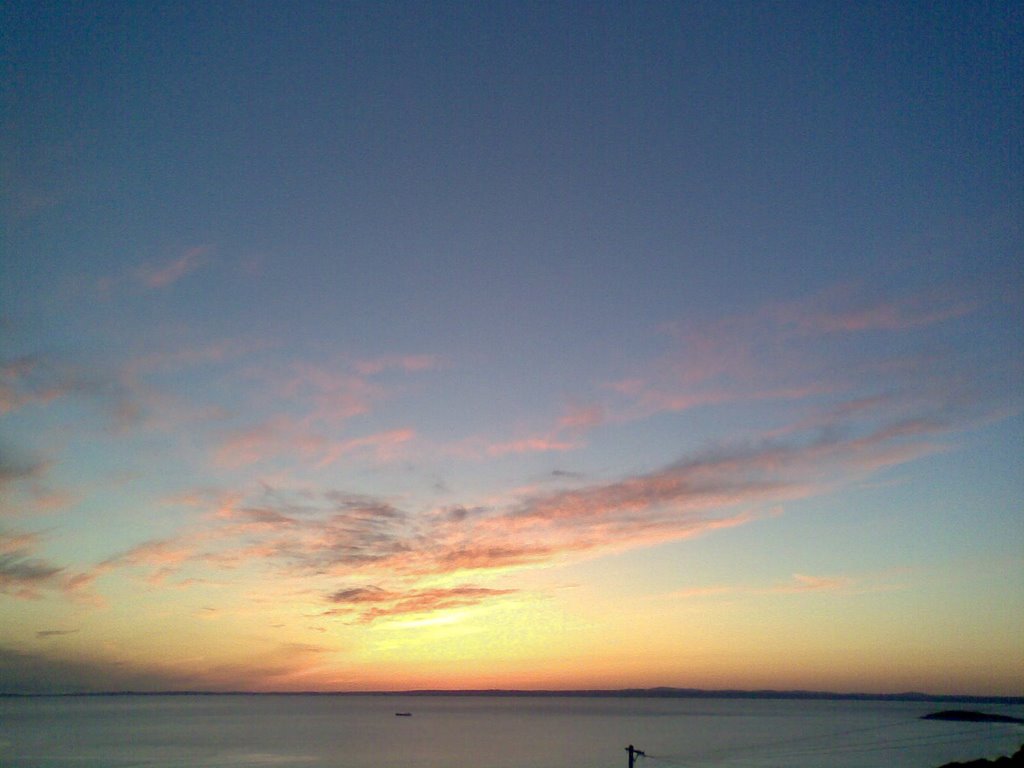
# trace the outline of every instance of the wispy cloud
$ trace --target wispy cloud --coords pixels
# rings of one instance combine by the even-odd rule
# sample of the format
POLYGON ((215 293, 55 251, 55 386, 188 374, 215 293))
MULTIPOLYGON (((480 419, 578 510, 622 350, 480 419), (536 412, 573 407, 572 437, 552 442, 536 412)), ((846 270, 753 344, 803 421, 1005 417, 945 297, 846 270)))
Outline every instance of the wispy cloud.
POLYGON ((365 452, 372 456, 377 463, 384 463, 395 460, 400 454, 401 447, 414 439, 416 435, 414 430, 405 428, 353 438, 348 440, 336 441, 331 442, 323 455, 316 464, 317 468, 322 468, 334 463, 344 456, 359 452, 365 452))
POLYGON ((211 249, 207 244, 188 248, 178 257, 162 264, 143 267, 138 272, 139 281, 146 287, 152 289, 161 289, 166 288, 176 283, 183 278, 199 269, 205 262, 211 249))
POLYGON ((834 591, 848 589, 853 583, 852 579, 845 577, 831 577, 813 576, 802 574, 793 574, 793 581, 789 584, 775 586, 772 591, 786 593, 792 593, 834 591))
POLYGON ((314 432, 303 423, 286 417, 278 417, 272 420, 256 426, 231 432, 215 447, 213 459, 217 466, 231 468, 249 466, 287 455, 311 464, 318 469, 326 467, 349 455, 357 454, 368 456, 378 463, 393 461, 399 456, 401 447, 415 438, 415 432, 407 427, 345 439, 336 439, 314 432))
POLYGON ((667 348, 663 353, 624 372, 623 376, 605 384, 607 422, 620 423, 647 419, 660 413, 775 402, 778 415, 804 414, 776 428, 773 436, 833 428, 863 430, 886 424, 924 420, 953 431, 1021 408, 1019 389, 1013 383, 1019 376, 1019 361, 1003 358, 991 359, 979 370, 978 354, 949 346, 949 332, 962 330, 983 305, 955 288, 936 289, 891 299, 880 299, 848 284, 790 303, 777 303, 701 325, 666 325, 667 348))
POLYGON ((294 363, 290 375, 277 381, 275 388, 278 395, 293 401, 298 398, 309 405, 310 418, 323 422, 342 422, 370 411, 372 404, 383 398, 386 392, 381 385, 371 381, 368 377, 331 369, 323 365, 303 361, 294 363))
POLYGON ((442 363, 437 355, 423 354, 416 355, 394 356, 386 356, 356 361, 354 365, 356 372, 362 376, 373 376, 389 370, 396 370, 404 372, 417 372, 435 369, 442 363))
POLYGON ((74 629, 68 630, 48 629, 46 630, 40 630, 36 632, 36 637, 42 639, 47 639, 74 634, 80 630, 74 629))
POLYGON ((24 599, 40 599, 48 592, 57 592, 75 598, 88 600, 82 589, 85 585, 80 578, 81 574, 71 574, 68 569, 37 556, 35 550, 41 542, 41 537, 34 533, 18 533, 11 531, 0 531, 0 593, 24 599))
POLYGON ((222 467, 241 467, 284 456, 295 456, 322 469, 346 456, 358 454, 383 463, 397 459, 404 445, 416 438, 416 431, 408 425, 398 425, 381 431, 359 434, 349 426, 358 417, 369 415, 382 402, 394 396, 395 392, 391 386, 375 379, 375 374, 388 369, 407 371, 423 370, 435 364, 433 355, 387 358, 356 364, 357 373, 347 365, 332 365, 326 362, 302 360, 290 362, 283 373, 276 369, 251 369, 248 375, 255 385, 251 403, 262 412, 272 414, 259 423, 237 427, 224 434, 213 452, 214 463, 222 467))
MULTIPOLYGON (((405 505, 408 499, 367 497, 309 487, 276 492, 267 485, 197 495, 187 503, 201 513, 177 536, 145 542, 99 563, 93 571, 77 576, 82 586, 114 570, 125 570, 158 585, 198 583, 215 572, 250 567, 310 585, 343 578, 346 588, 332 592, 332 611, 360 622, 403 613, 421 613, 501 598, 506 592, 479 583, 519 569, 557 564, 704 535, 769 518, 784 503, 824 494, 955 445, 956 434, 985 417, 994 398, 975 397, 968 381, 952 395, 949 387, 960 364, 906 356, 880 361, 871 355, 829 368, 830 361, 803 352, 804 343, 837 332, 828 323, 805 326, 775 308, 696 330, 673 330, 670 335, 680 346, 611 388, 608 402, 582 398, 540 431, 504 441, 462 441, 459 456, 477 461, 518 454, 568 451, 584 444, 592 432, 664 410, 766 399, 799 403, 790 420, 683 455, 677 462, 608 480, 561 472, 559 488, 535 486, 484 499, 451 500, 434 509, 405 505), (463 587, 440 590, 432 580, 443 578, 468 582, 463 587)), ((325 469, 351 455, 392 462, 417 438, 409 426, 359 435, 349 422, 388 396, 377 374, 422 370, 437 364, 431 356, 380 357, 357 364, 293 363, 284 376, 269 374, 262 382, 268 405, 284 402, 300 404, 260 423, 225 434, 213 450, 215 468, 242 469, 285 457, 309 469, 325 469)), ((895 333, 956 317, 968 311, 953 302, 930 313, 873 311, 872 317, 902 317, 901 323, 876 321, 895 333)), ((807 592, 846 588, 851 585, 819 576, 796 576, 773 591, 807 592)), ((220 352, 210 349, 189 359, 216 360, 220 352)), ((59 577, 39 571, 36 580, 59 577)))
POLYGON ((813 334, 854 333, 873 331, 905 331, 922 328, 965 316, 978 309, 978 302, 960 295, 956 288, 937 289, 918 294, 885 300, 865 297, 855 286, 843 285, 831 289, 819 295, 801 301, 775 305, 766 311, 769 318, 782 326, 813 334))
POLYGON ((415 547, 386 562, 391 569, 423 573, 506 569, 633 548, 695 536, 756 521, 779 503, 820 494, 947 447, 936 439, 947 427, 909 420, 858 433, 809 433, 786 441, 770 440, 715 449, 646 474, 546 493, 533 493, 507 506, 454 517, 440 517, 428 534, 433 547, 421 550, 415 547))
POLYGON ((516 454, 540 452, 556 452, 569 451, 577 447, 574 443, 547 436, 538 436, 503 442, 489 444, 483 448, 486 455, 492 457, 498 457, 510 454, 516 454))
POLYGON ((497 543, 461 544, 455 543, 437 556, 432 563, 432 568, 442 572, 455 572, 503 569, 543 563, 566 551, 564 547, 552 545, 538 544, 497 543))
POLYGON ((324 615, 337 615, 349 617, 359 623, 370 623, 380 618, 414 614, 423 614, 475 605, 484 601, 512 594, 517 590, 485 588, 473 585, 464 585, 450 588, 427 588, 398 591, 384 589, 374 586, 341 589, 329 595, 326 599, 336 607, 326 611, 324 615))
POLYGON ((50 462, 26 455, 6 445, 0 444, 0 490, 9 487, 21 481, 30 480, 36 480, 46 473, 50 462))
POLYGON ((449 451, 467 458, 494 458, 506 456, 535 453, 566 452, 578 449, 585 444, 585 435, 606 420, 603 406, 592 404, 584 406, 575 405, 568 408, 557 420, 554 425, 539 433, 506 440, 490 441, 479 438, 469 438, 449 447, 449 451))
POLYGON ((217 341, 193 345, 183 345, 169 350, 153 351, 129 359, 122 367, 122 376, 134 381, 144 376, 164 372, 175 372, 200 365, 217 364, 236 360, 265 346, 257 342, 242 341, 234 339, 222 339, 217 341))
POLYGON ((27 355, 0 362, 0 415, 14 411, 29 405, 41 405, 71 394, 87 392, 95 388, 79 371, 68 365, 47 357, 35 355, 27 355))
POLYGON ((144 569, 147 574, 147 581, 151 584, 163 584, 167 578, 176 574, 186 564, 200 564, 203 558, 200 552, 200 545, 211 537, 212 533, 187 533, 176 537, 146 541, 126 551, 106 559, 81 576, 83 583, 91 584, 104 575, 117 569, 132 568, 144 569))
MULTIPOLYGON (((951 427, 922 419, 899 421, 859 431, 848 425, 712 449, 648 473, 546 492, 532 491, 516 500, 492 507, 449 506, 429 515, 411 513, 386 500, 331 491, 291 496, 266 488, 255 494, 230 493, 223 497, 192 500, 210 511, 195 531, 172 539, 147 542, 101 564, 102 569, 130 567, 142 570, 151 582, 159 582, 194 568, 224 569, 254 562, 285 577, 311 575, 362 578, 379 591, 346 593, 364 603, 378 602, 378 610, 430 605, 424 592, 422 602, 402 602, 390 582, 397 578, 413 581, 400 591, 418 590, 417 581, 440 575, 485 574, 561 562, 699 536, 771 517, 780 503, 822 494, 947 447, 941 440, 951 427)), ((822 589, 831 583, 801 576, 789 587, 794 590, 822 589)), ((486 601, 491 593, 482 592, 469 594, 486 601)))
POLYGON ((878 577, 824 576, 817 576, 795 573, 788 580, 766 585, 717 585, 689 588, 674 591, 665 596, 669 598, 695 599, 724 597, 730 599, 747 596, 795 595, 808 594, 861 595, 867 593, 900 589, 900 585, 878 577))
POLYGON ((602 424, 607 419, 605 410, 601 405, 595 404, 575 405, 567 409, 565 413, 559 418, 557 426, 559 431, 574 433, 586 432, 602 424))
POLYGON ((248 498, 233 493, 220 498, 210 494, 204 503, 198 496, 194 501, 210 510, 201 522, 176 536, 146 541, 99 563, 89 574, 93 579, 117 569, 137 569, 150 584, 165 583, 188 568, 232 569, 255 562, 285 577, 358 571, 408 551, 415 536, 407 513, 380 499, 332 491, 317 494, 303 493, 299 502, 266 488, 248 498))
POLYGON ((276 456, 297 447, 284 420, 278 420, 231 431, 216 447, 213 454, 213 462, 220 467, 235 468, 253 464, 276 456))
POLYGON ((55 581, 55 577, 64 570, 45 561, 29 557, 26 553, 18 551, 0 555, 0 592, 28 598, 38 597, 40 588, 52 586, 55 581))
POLYGON ((83 403, 95 409, 114 427, 125 422, 125 417, 138 409, 133 401, 131 387, 107 369, 98 365, 85 365, 67 357, 54 354, 28 354, 0 362, 0 417, 27 408, 57 407, 71 400, 83 403))
POLYGON ((573 471, 559 469, 551 470, 551 475, 553 478, 578 480, 584 477, 582 473, 573 471))

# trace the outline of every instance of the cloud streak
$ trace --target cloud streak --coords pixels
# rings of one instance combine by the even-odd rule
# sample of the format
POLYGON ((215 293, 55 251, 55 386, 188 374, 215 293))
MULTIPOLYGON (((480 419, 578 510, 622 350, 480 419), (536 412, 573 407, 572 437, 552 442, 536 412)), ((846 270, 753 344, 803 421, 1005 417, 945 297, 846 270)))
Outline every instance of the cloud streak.
POLYGON ((140 282, 149 289, 163 289, 171 286, 190 274, 198 270, 205 262, 210 250, 210 246, 202 245, 189 248, 177 258, 158 266, 150 266, 140 269, 138 275, 140 282))
POLYGON ((237 468, 258 464, 287 456, 300 459, 318 469, 326 467, 347 456, 357 454, 368 456, 378 463, 392 461, 399 455, 403 446, 415 438, 414 429, 402 428, 345 439, 333 439, 308 429, 305 425, 285 417, 279 417, 259 425, 235 431, 227 435, 214 450, 213 461, 218 467, 237 468))
POLYGON ((488 441, 474 438, 462 441, 452 451, 458 455, 475 458, 497 458, 506 456, 536 453, 565 452, 576 450, 585 444, 584 439, 587 433, 606 421, 603 407, 599 405, 571 406, 556 422, 553 427, 541 433, 504 441, 488 441))
POLYGON ((48 593, 59 593, 76 600, 88 602, 95 600, 84 590, 92 580, 81 573, 74 574, 64 567, 37 556, 35 552, 42 538, 36 533, 17 533, 10 531, 0 531, 0 593, 22 599, 35 600, 41 599, 48 593))
MULTIPOLYGON (((405 613, 422 614, 497 600, 511 593, 486 583, 515 570, 553 565, 710 534, 764 519, 781 504, 826 494, 886 470, 950 448, 951 436, 983 417, 989 400, 969 389, 950 391, 950 370, 931 359, 855 360, 819 378, 824 362, 804 359, 788 344, 836 333, 856 333, 872 324, 886 330, 924 327, 969 313, 968 304, 952 302, 930 309, 913 301, 897 310, 871 305, 861 314, 874 320, 803 323, 792 308, 766 310, 698 330, 671 332, 683 347, 665 356, 642 375, 625 378, 608 389, 619 401, 570 406, 545 432, 503 442, 463 441, 454 453, 474 460, 576 449, 594 431, 657 412, 744 401, 793 401, 798 416, 785 424, 691 452, 660 467, 615 478, 585 481, 590 475, 561 473, 559 489, 534 487, 484 501, 467 499, 438 507, 295 484, 290 491, 276 490, 267 482, 192 495, 186 504, 199 514, 179 535, 144 541, 69 579, 60 569, 21 550, 6 563, 8 589, 26 595, 43 588, 83 588, 118 570, 153 584, 187 587, 219 574, 251 568, 329 596, 331 614, 362 624, 405 613), (458 587, 436 587, 439 578, 464 582, 458 587), (328 593, 322 582, 347 584, 328 593)), ((296 465, 308 471, 325 470, 354 455, 382 463, 402 457, 418 435, 410 426, 339 437, 338 426, 370 411, 388 392, 373 378, 383 373, 427 370, 438 364, 433 356, 368 358, 340 371, 323 362, 291 364, 284 376, 254 374, 269 405, 296 402, 292 410, 223 435, 211 451, 217 471, 296 465)), ((164 367, 218 361, 229 352, 216 345, 164 362, 161 357, 137 362, 138 375, 164 367)), ((819 577, 797 577, 784 588, 794 592, 831 589, 838 586, 819 577)))
POLYGON ((692 599, 701 598, 732 598, 748 596, 797 595, 820 594, 847 595, 856 595, 902 588, 898 585, 846 576, 818 576, 794 573, 789 580, 766 586, 736 585, 718 585, 677 590, 666 596, 670 598, 692 599))
POLYGON ((890 300, 866 300, 851 286, 840 286, 811 299, 789 304, 780 304, 770 308, 767 313, 770 318, 784 327, 795 328, 801 333, 814 334, 856 333, 875 331, 905 331, 919 329, 968 315, 978 309, 979 303, 957 295, 954 289, 932 291, 890 300))
POLYGON ((671 324, 665 327, 670 348, 659 357, 605 384, 605 390, 617 399, 609 410, 611 421, 635 421, 665 412, 680 412, 703 407, 772 402, 797 405, 829 398, 842 398, 880 386, 881 382, 900 378, 901 389, 941 397, 952 376, 963 376, 967 371, 954 369, 964 361, 945 358, 946 369, 937 368, 940 361, 907 351, 910 335, 955 320, 966 321, 982 304, 951 289, 935 289, 896 299, 880 300, 853 286, 840 286, 811 297, 787 303, 778 303, 703 325, 671 324), (862 339, 870 331, 891 343, 862 339), (834 347, 841 342, 842 356, 835 356, 834 347))
POLYGON ((74 634, 76 634, 79 630, 75 629, 69 630, 47 629, 49 630, 40 630, 36 632, 36 637, 42 639, 47 639, 74 634))
POLYGON ((372 586, 341 589, 329 595, 326 600, 337 607, 326 611, 325 615, 350 617, 358 623, 372 623, 378 619, 413 614, 425 614, 477 605, 482 602, 513 594, 517 590, 485 588, 473 585, 465 585, 451 588, 430 588, 395 591, 372 586))
MULTIPOLYGON (((135 569, 152 584, 199 574, 197 570, 234 570, 244 565, 258 567, 285 579, 342 578, 350 585, 330 593, 331 612, 360 624, 403 613, 426 613, 498 599, 509 593, 469 581, 461 587, 440 590, 428 583, 436 577, 478 579, 520 569, 561 563, 705 535, 773 516, 778 504, 823 494, 948 447, 942 440, 956 425, 924 418, 899 420, 868 427, 839 423, 837 414, 833 423, 762 440, 708 449, 651 472, 545 492, 534 491, 496 506, 449 506, 424 514, 406 510, 385 499, 334 491, 284 493, 265 487, 256 493, 192 499, 190 503, 209 510, 195 529, 174 538, 149 541, 99 564, 93 577, 120 568, 135 569)), ((785 588, 795 592, 834 588, 842 585, 815 577, 798 576, 785 588)), ((875 405, 864 403, 845 412, 861 417, 875 405)))
POLYGON ((417 355, 393 356, 385 356, 371 359, 359 360, 355 362, 354 367, 357 373, 362 376, 374 376, 389 370, 395 370, 403 372, 420 372, 435 369, 442 363, 437 355, 423 354, 417 355))
POLYGON ((627 477, 617 481, 533 495, 496 513, 469 517, 436 533, 446 545, 434 556, 426 556, 419 567, 429 570, 500 568, 570 556, 633 548, 697 535, 750 522, 757 517, 756 510, 825 492, 837 486, 944 448, 941 444, 922 439, 939 433, 940 427, 921 423, 899 423, 859 435, 810 435, 791 442, 771 441, 719 449, 665 467, 654 472, 627 477))
POLYGON ((0 362, 0 416, 30 405, 43 405, 69 395, 91 391, 94 387, 88 383, 80 373, 67 365, 46 357, 37 355, 27 355, 0 362))

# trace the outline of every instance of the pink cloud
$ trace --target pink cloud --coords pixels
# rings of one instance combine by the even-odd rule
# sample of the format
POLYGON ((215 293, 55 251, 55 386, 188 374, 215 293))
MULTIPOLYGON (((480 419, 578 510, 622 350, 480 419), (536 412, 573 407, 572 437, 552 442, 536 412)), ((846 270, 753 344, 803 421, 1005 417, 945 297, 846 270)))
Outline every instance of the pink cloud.
POLYGON ((418 355, 394 356, 387 356, 364 360, 356 361, 355 368, 360 375, 367 376, 373 376, 388 370, 399 370, 405 372, 419 372, 437 368, 441 361, 436 355, 420 354, 418 355))
POLYGON ((934 448, 928 439, 934 427, 922 422, 896 423, 859 436, 808 439, 789 443, 770 442, 709 453, 647 474, 552 492, 535 492, 507 506, 416 518, 377 500, 331 495, 295 508, 272 496, 257 504, 232 497, 226 502, 211 502, 213 520, 223 521, 202 553, 191 544, 158 542, 120 557, 122 562, 176 567, 188 558, 223 567, 258 557, 269 567, 325 573, 405 574, 409 576, 518 568, 699 536, 769 517, 779 503, 823 493, 887 467, 909 462, 934 448))
POLYGON ((286 450, 283 433, 278 425, 272 422, 234 431, 230 434, 215 448, 213 460, 218 467, 236 468, 257 463, 280 454, 286 450))
POLYGON ((922 328, 968 315, 978 309, 978 303, 959 295, 955 289, 937 290, 880 301, 860 296, 853 286, 839 286, 808 300, 778 305, 768 310, 767 315, 780 325, 794 327, 806 333, 853 333, 869 331, 904 331, 922 328))
MULTIPOLYGON (((335 493, 262 491, 194 494, 186 500, 208 510, 195 529, 174 541, 152 542, 112 559, 106 567, 140 567, 155 582, 190 568, 229 569, 245 566, 261 568, 284 579, 344 577, 355 590, 375 588, 384 592, 352 592, 331 609, 360 621, 398 613, 440 610, 463 598, 481 602, 501 596, 488 593, 436 595, 427 579, 441 575, 482 575, 562 563, 690 538, 770 519, 783 502, 824 494, 946 447, 942 437, 964 427, 963 414, 954 407, 939 408, 930 397, 917 394, 909 403, 895 396, 859 394, 785 430, 766 430, 767 438, 722 445, 649 472, 555 490, 541 485, 493 500, 487 506, 443 507, 430 514, 411 514, 385 500, 335 493)), ((299 421, 280 418, 222 444, 226 461, 273 455, 286 449, 301 460, 325 466, 356 451, 384 459, 416 437, 408 428, 338 440, 310 434, 299 421)), ((506 443, 477 444, 482 455, 501 456, 503 451, 567 450, 576 444, 559 437, 559 430, 585 430, 609 417, 602 408, 571 408, 549 433, 506 443)), ((782 593, 848 589, 850 583, 825 577, 799 575, 770 589, 782 593)), ((805 397, 815 388, 779 384, 751 390, 751 396, 805 397)), ((631 385, 627 389, 634 395, 644 389, 631 385)))
POLYGON ((48 358, 36 356, 24 356, 0 363, 0 415, 15 411, 29 405, 44 405, 67 395, 86 392, 90 388, 81 373, 75 370, 70 366, 48 358))
POLYGON ((393 461, 398 457, 401 447, 415 438, 415 431, 407 428, 368 435, 350 440, 330 443, 326 449, 322 458, 315 465, 320 468, 330 465, 346 455, 361 451, 367 451, 372 454, 377 462, 382 463, 393 461))
MULTIPOLYGON (((656 358, 633 367, 617 379, 605 384, 604 389, 617 395, 617 402, 609 409, 611 421, 630 421, 647 418, 659 412, 680 412, 702 407, 754 400, 790 399, 803 393, 809 382, 795 379, 806 367, 798 352, 784 344, 757 312, 724 319, 701 327, 673 326, 666 328, 669 347, 656 358)), ((825 380, 815 374, 814 385, 821 388, 825 380)))
POLYGON ((344 370, 337 370, 322 362, 297 361, 291 364, 284 376, 276 371, 256 375, 266 381, 269 398, 286 402, 291 411, 296 403, 304 405, 304 413, 299 420, 309 429, 321 429, 324 424, 335 425, 369 413, 379 403, 393 396, 396 390, 374 378, 375 374, 392 369, 410 372, 427 370, 439 366, 438 357, 431 355, 411 355, 407 356, 388 356, 355 363, 356 373, 344 370))
POLYGON ((328 610, 324 615, 339 615, 352 617, 359 623, 370 623, 380 618, 413 614, 426 614, 438 611, 472 606, 488 600, 513 594, 516 590, 487 588, 469 585, 450 588, 422 588, 397 591, 372 587, 358 587, 339 590, 328 596, 328 601, 338 607, 328 610))
POLYGON ((50 513, 71 507, 83 499, 83 493, 64 489, 50 489, 38 484, 32 488, 32 510, 37 513, 50 513))
POLYGON ((805 318, 803 322, 805 326, 823 332, 832 332, 836 331, 853 332, 873 330, 906 330, 926 326, 949 319, 963 316, 973 310, 973 305, 961 304, 945 308, 927 309, 897 304, 889 304, 870 307, 842 314, 823 315, 813 318, 805 318))
POLYGON ((680 590, 671 593, 670 597, 683 598, 690 598, 716 596, 728 594, 735 592, 735 588, 726 586, 710 586, 706 587, 699 587, 680 590))
POLYGON ((369 412, 372 404, 385 396, 385 390, 365 377, 331 371, 321 366, 308 363, 295 363, 292 368, 292 375, 276 384, 277 395, 291 402, 299 401, 311 405, 307 419, 310 423, 341 422, 369 412))
POLYGON ((310 463, 318 469, 331 465, 346 456, 357 454, 370 455, 378 464, 393 461, 400 455, 401 447, 415 438, 415 430, 404 428, 342 440, 331 439, 308 431, 303 424, 281 417, 266 423, 230 433, 214 450, 214 462, 218 467, 235 468, 252 465, 285 455, 310 463))
POLYGON ((104 561, 103 566, 177 566, 187 561, 193 557, 195 551, 193 542, 178 538, 166 538, 168 539, 151 540, 138 545, 115 557, 104 561))
POLYGON ((805 439, 794 443, 769 442, 714 452, 647 474, 628 477, 618 481, 547 493, 534 493, 519 502, 495 511, 462 515, 436 527, 430 537, 436 546, 431 552, 410 553, 388 563, 390 568, 419 572, 473 570, 527 566, 566 557, 589 557, 612 550, 628 549, 697 536, 772 516, 779 503, 821 494, 885 468, 905 464, 940 448, 928 439, 938 427, 922 420, 892 424, 859 436, 805 439))
POLYGON ((41 542, 41 537, 34 533, 17 533, 9 531, 0 531, 0 594, 6 594, 22 599, 40 599, 48 593, 56 592, 80 601, 87 602, 93 598, 84 591, 91 581, 85 574, 73 574, 65 567, 36 556, 35 550, 41 542))
POLYGON ((140 376, 162 371, 175 371, 194 366, 210 363, 218 363, 240 357, 259 348, 259 344, 229 340, 222 340, 195 346, 185 346, 169 351, 153 352, 130 359, 123 367, 123 377, 134 381, 140 376))
POLYGON ((29 549, 39 544, 41 539, 38 533, 16 533, 9 531, 0 531, 0 555, 10 554, 29 549))
POLYGON ((812 576, 800 574, 793 574, 793 583, 776 587, 773 591, 794 593, 803 592, 835 591, 848 588, 852 583, 852 579, 845 577, 830 577, 812 576))
POLYGON ((822 593, 853 595, 896 589, 901 588, 884 581, 880 581, 878 576, 872 576, 855 578, 847 576, 816 576, 801 574, 793 574, 790 580, 766 586, 736 585, 717 585, 677 590, 667 596, 674 598, 735 597, 777 595, 792 595, 822 593))
POLYGON ((523 545, 512 543, 501 544, 493 542, 489 544, 469 544, 464 546, 456 545, 450 547, 434 560, 438 569, 444 572, 453 572, 498 569, 540 563, 550 560, 559 553, 560 548, 552 545, 523 545))
MULTIPOLYGON (((287 455, 323 468, 345 456, 357 453, 370 455, 380 462, 392 461, 399 455, 401 447, 415 438, 415 431, 405 426, 366 435, 338 437, 339 432, 353 419, 371 412, 379 402, 392 396, 393 392, 366 374, 389 367, 417 370, 433 365, 434 357, 425 355, 402 358, 387 358, 362 364, 363 375, 334 370, 325 364, 302 361, 291 364, 283 376, 276 372, 252 371, 249 376, 260 384, 253 398, 256 407, 266 413, 277 413, 261 423, 234 430, 224 436, 213 452, 213 461, 218 466, 234 468, 250 465, 287 455)), ((199 361, 217 359, 222 355, 233 354, 233 347, 215 346, 186 352, 185 359, 199 361)), ((156 361, 140 360, 137 366, 142 369, 165 363, 162 358, 156 361)))
MULTIPOLYGON (((386 579, 527 568, 704 535, 771 517, 780 503, 826 493, 841 485, 860 481, 885 468, 901 465, 946 447, 936 440, 956 423, 932 417, 898 418, 886 399, 861 398, 836 408, 827 421, 765 440, 718 448, 651 472, 554 491, 537 488, 519 491, 518 500, 496 500, 490 507, 459 508, 459 515, 441 509, 436 515, 414 516, 377 499, 338 494, 306 495, 290 501, 275 493, 254 500, 240 493, 190 495, 185 501, 208 509, 203 530, 171 542, 152 542, 116 558, 116 566, 147 567, 156 581, 192 565, 231 569, 250 562, 286 575, 317 574, 386 579), (860 429, 853 418, 876 426, 860 429)), ((296 425, 282 422, 240 437, 225 455, 267 455, 267 442, 321 462, 322 466, 352 452, 367 451, 378 458, 415 437, 411 430, 395 430, 336 442, 286 434, 296 425)), ((797 579, 791 589, 823 588, 826 583, 797 579)), ((524 449, 549 448, 549 441, 530 437, 524 449)), ((593 419, 574 416, 570 423, 591 423, 593 419)))
POLYGON ((492 457, 532 453, 565 452, 578 449, 582 444, 581 439, 586 432, 605 421, 605 409, 599 405, 586 406, 571 406, 556 422, 552 428, 545 432, 512 440, 488 442, 481 439, 468 439, 457 445, 452 451, 467 458, 492 457))
POLYGON ((487 455, 493 457, 498 457, 510 454, 516 454, 540 452, 559 452, 572 450, 577 447, 576 444, 549 437, 533 437, 501 443, 494 443, 486 446, 484 450, 487 455))
POLYGON ((659 412, 679 412, 704 406, 724 404, 744 399, 739 392, 725 389, 687 392, 675 390, 672 383, 663 383, 647 382, 635 378, 624 381, 612 383, 609 388, 627 395, 633 400, 624 412, 625 420, 644 418, 659 412))
POLYGON ((568 409, 558 421, 557 427, 559 431, 569 431, 575 433, 589 430, 602 424, 606 419, 605 409, 599 405, 588 405, 586 406, 574 406, 568 409))
POLYGON ((206 245, 189 248, 178 258, 159 266, 142 268, 139 272, 139 280, 147 287, 153 289, 161 289, 174 284, 203 265, 210 248, 206 245))
POLYGON ((929 378, 949 384, 952 370, 935 370, 943 361, 923 359, 919 354, 879 362, 876 348, 857 341, 856 334, 871 330, 896 338, 912 331, 919 331, 972 314, 980 305, 953 289, 928 291, 886 300, 867 295, 853 286, 841 286, 809 298, 755 309, 702 326, 666 326, 669 345, 664 353, 623 373, 604 388, 617 397, 609 406, 610 421, 632 421, 663 412, 679 412, 701 407, 775 400, 800 404, 847 393, 858 393, 892 379, 893 387, 918 392, 929 378), (826 353, 827 337, 838 333, 851 334, 842 358, 836 359, 826 353))

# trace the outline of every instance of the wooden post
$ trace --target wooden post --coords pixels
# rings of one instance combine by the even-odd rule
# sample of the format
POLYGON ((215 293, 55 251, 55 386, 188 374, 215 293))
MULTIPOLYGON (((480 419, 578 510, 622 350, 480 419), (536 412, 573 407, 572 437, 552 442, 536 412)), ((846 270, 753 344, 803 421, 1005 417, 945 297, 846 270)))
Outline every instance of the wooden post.
POLYGON ((633 748, 635 747, 631 744, 625 749, 628 753, 629 757, 629 768, 635 768, 635 761, 637 757, 645 756, 645 753, 643 751, 633 748))

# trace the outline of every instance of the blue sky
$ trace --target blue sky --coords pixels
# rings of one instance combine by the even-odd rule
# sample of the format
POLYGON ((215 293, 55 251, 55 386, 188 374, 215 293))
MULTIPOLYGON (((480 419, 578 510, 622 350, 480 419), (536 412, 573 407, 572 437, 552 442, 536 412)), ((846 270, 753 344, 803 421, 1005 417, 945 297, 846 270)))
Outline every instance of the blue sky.
POLYGON ((1021 5, 1013 3, 521 3, 9 4, 3 9, 0 441, 0 664, 9 690, 115 687, 251 689, 683 685, 1021 693, 1022 583, 1022 87, 1021 5), (623 628, 646 611, 659 616, 660 633, 623 628))

